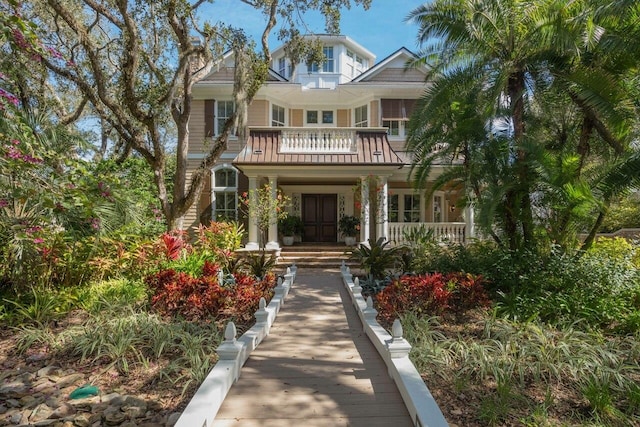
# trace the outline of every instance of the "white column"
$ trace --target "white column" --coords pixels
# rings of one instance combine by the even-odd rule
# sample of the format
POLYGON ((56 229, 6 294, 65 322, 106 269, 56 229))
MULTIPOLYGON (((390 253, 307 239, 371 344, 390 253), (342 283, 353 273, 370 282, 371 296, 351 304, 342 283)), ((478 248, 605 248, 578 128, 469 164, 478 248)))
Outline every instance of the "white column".
POLYGON ((258 228, 254 211, 257 200, 256 190, 257 190, 257 176, 248 176, 249 186, 249 198, 250 196, 249 205, 248 232, 248 238, 249 240, 245 247, 246 249, 255 250, 259 250, 258 235, 258 228))
POLYGON ((384 237, 385 241, 389 239, 389 232, 388 209, 388 184, 387 177, 379 177, 380 187, 381 187, 379 199, 378 213, 379 217, 376 226, 377 234, 377 238, 384 237))
POLYGON ((369 188, 369 182, 367 176, 359 178, 361 179, 361 235, 361 243, 367 244, 370 237, 370 211, 369 188))
POLYGON ((465 241, 469 241, 470 239, 475 238, 475 225, 474 210, 473 205, 467 205, 464 210, 465 232, 465 241))
MULTIPOLYGON (((268 232, 268 241, 266 244, 265 249, 276 250, 280 249, 278 241, 277 214, 275 210, 270 213, 270 220, 268 232)), ((269 184, 271 195, 272 200, 276 200, 277 196, 277 176, 269 176, 269 184)))

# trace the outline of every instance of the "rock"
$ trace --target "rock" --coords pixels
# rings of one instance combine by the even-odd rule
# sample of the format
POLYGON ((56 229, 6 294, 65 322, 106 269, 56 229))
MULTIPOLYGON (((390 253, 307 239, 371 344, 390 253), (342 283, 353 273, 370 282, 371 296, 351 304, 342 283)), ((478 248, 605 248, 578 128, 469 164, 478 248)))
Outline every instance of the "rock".
POLYGON ((459 409, 454 409, 450 411, 452 415, 454 415, 459 416, 463 414, 463 411, 459 409))
POLYGON ((47 398, 44 403, 48 404, 46 405, 52 408, 57 408, 62 405, 61 404, 61 403, 58 396, 52 396, 48 398, 47 398))
POLYGON ((87 412, 92 411, 92 405, 99 402, 99 397, 97 396, 92 396, 94 397, 90 397, 82 399, 72 400, 68 402, 78 410, 86 411, 87 412))
POLYGON ((62 369, 58 366, 53 365, 49 365, 42 368, 37 371, 37 376, 40 377, 47 377, 52 375, 56 375, 57 376, 62 374, 62 369))
POLYGON ((9 420, 11 424, 17 425, 22 423, 23 418, 23 414, 21 412, 17 412, 11 416, 9 420))
POLYGON ((32 411, 29 417, 29 422, 33 423, 47 419, 48 419, 53 412, 52 408, 49 407, 45 404, 38 404, 32 411))
POLYGON ((73 422, 74 426, 81 427, 87 427, 91 425, 89 418, 89 415, 85 413, 81 413, 75 417, 74 418, 73 422))
POLYGON ((120 425, 120 427, 138 427, 136 423, 132 421, 128 421, 120 425))
POLYGON ((37 398, 32 395, 26 395, 19 399, 20 404, 23 408, 27 408, 29 409, 34 408, 40 403, 37 398))
POLYGON ((173 412, 175 413, 170 414, 167 421, 167 426, 170 427, 174 426, 177 422, 181 415, 181 413, 177 412, 173 412))
POLYGON ((50 357, 49 354, 45 353, 38 353, 30 355, 25 359, 28 363, 32 362, 36 362, 46 360, 50 357))
POLYGON ((129 419, 141 418, 145 416, 145 414, 146 410, 143 408, 135 406, 132 406, 128 407, 124 407, 122 408, 129 419))
POLYGON ((20 402, 18 400, 14 399, 7 399, 5 403, 9 406, 7 407, 15 408, 20 406, 20 402))
POLYGON ((143 415, 147 410, 147 402, 143 399, 133 396, 128 396, 130 395, 126 396, 123 404, 123 408, 130 408, 134 407, 139 409, 143 415))
POLYGON ((72 415, 76 414, 77 410, 71 405, 67 403, 65 403, 60 406, 56 408, 50 416, 50 418, 54 419, 58 419, 68 417, 72 415))
POLYGON ((71 374, 70 374, 60 378, 56 381, 56 385, 60 388, 64 388, 77 383, 84 380, 84 374, 78 373, 73 373, 71 374))
POLYGON ((14 398, 15 399, 19 399, 29 394, 29 387, 22 381, 12 381, 0 387, 0 396, 6 399, 14 398))
POLYGON ((126 420, 126 415, 118 409, 117 411, 105 412, 104 415, 104 421, 106 425, 111 426, 115 426, 119 425, 126 420))
POLYGON ((124 403, 125 399, 121 394, 117 393, 110 393, 105 395, 101 396, 101 402, 106 403, 108 403, 112 405, 121 405, 124 403))

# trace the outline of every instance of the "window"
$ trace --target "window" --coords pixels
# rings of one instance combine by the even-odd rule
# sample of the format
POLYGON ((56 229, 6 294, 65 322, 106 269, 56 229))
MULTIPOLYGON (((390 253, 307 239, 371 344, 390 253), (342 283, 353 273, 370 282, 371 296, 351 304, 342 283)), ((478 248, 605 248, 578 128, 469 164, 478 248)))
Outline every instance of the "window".
POLYGON ((388 127, 388 136, 402 137, 406 136, 406 126, 411 115, 415 108, 416 99, 381 99, 381 112, 383 127, 388 127))
POLYGON ((355 127, 368 127, 368 111, 366 103, 365 105, 356 108, 355 111, 355 127))
POLYGON ((314 111, 311 110, 307 111, 307 123, 310 124, 317 124, 318 122, 318 111, 314 111))
POLYGON ((404 136, 404 122, 399 120, 384 120, 382 126, 388 128, 387 132, 389 136, 404 136))
MULTIPOLYGON (((333 48, 332 46, 324 46, 323 49, 323 54, 325 58, 324 62, 322 64, 322 72, 333 73, 334 71, 335 64, 333 48)), ((319 72, 320 66, 316 63, 310 63, 312 64, 307 64, 309 73, 314 73, 319 72)))
POLYGON ((237 171, 229 166, 224 165, 213 172, 212 195, 212 218, 216 221, 220 221, 224 220, 228 221, 237 219, 237 171))
POLYGON ((396 193, 392 195, 389 195, 388 206, 388 222, 399 222, 399 197, 396 193))
POLYGON ((433 222, 442 222, 443 220, 443 194, 439 194, 435 193, 433 197, 433 208, 432 206, 433 212, 433 222))
POLYGON ((325 110, 321 111, 313 110, 306 110, 306 124, 334 124, 334 110, 325 110))
POLYGON ((404 222, 420 222, 420 195, 410 194, 404 194, 404 203, 403 218, 404 222))
MULTIPOLYGON (((216 131, 216 135, 220 133, 224 127, 226 121, 233 113, 235 109, 234 101, 217 101, 217 105, 216 124, 217 127, 216 131)), ((230 133, 235 136, 235 129, 230 133)))
POLYGON ((330 72, 330 73, 334 72, 334 66, 333 47, 326 47, 326 45, 323 49, 323 53, 325 57, 325 60, 323 64, 323 72, 330 72))
POLYGON ((388 200, 388 206, 387 213, 389 222, 421 222, 421 197, 419 194, 407 193, 402 193, 400 194, 390 194, 388 200))
POLYGON ((285 125, 285 108, 277 105, 276 104, 272 104, 272 122, 271 126, 274 127, 284 127, 285 125))
POLYGON ((282 57, 278 59, 278 73, 282 76, 286 78, 287 76, 286 71, 287 73, 286 64, 286 58, 284 57, 282 57))

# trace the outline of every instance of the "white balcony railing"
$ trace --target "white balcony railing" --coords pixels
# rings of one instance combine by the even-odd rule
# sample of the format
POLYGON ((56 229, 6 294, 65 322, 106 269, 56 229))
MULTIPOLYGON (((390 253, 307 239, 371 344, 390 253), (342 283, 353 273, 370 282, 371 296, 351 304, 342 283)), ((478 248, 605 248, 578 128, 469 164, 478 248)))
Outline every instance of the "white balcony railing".
POLYGON ((466 224, 463 222, 442 222, 438 223, 389 223, 389 240, 396 245, 407 243, 406 234, 416 233, 420 230, 433 230, 433 236, 436 241, 447 243, 465 243, 465 232, 466 224))
POLYGON ((357 148, 355 142, 356 138, 356 134, 355 130, 349 129, 306 128, 299 128, 297 129, 283 129, 281 135, 281 142, 279 151, 282 153, 303 153, 307 154, 324 153, 355 153, 357 148))

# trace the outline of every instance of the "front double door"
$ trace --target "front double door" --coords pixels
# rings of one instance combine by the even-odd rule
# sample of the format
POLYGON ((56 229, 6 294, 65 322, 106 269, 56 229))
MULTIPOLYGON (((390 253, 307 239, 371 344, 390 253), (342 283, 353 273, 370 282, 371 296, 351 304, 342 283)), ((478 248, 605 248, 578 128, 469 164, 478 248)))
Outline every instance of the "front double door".
POLYGON ((337 242, 337 194, 302 194, 302 219, 304 226, 303 242, 337 242))

